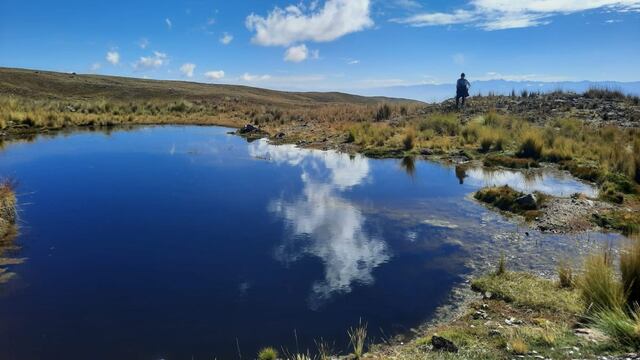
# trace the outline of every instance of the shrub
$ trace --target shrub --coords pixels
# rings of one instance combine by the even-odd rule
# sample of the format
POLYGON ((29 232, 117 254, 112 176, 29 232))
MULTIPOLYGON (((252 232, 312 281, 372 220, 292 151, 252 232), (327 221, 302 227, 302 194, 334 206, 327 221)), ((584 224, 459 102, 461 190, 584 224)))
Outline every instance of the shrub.
POLYGON ((482 137, 480 140, 480 151, 485 153, 490 151, 492 145, 493 145, 494 140, 492 137, 486 136, 488 137, 482 137))
POLYGON ((278 356, 278 352, 273 348, 271 347, 267 347, 262 349, 261 349, 258 354, 258 360, 276 360, 278 356))
POLYGON ((543 142, 541 136, 536 132, 530 131, 523 136, 521 144, 518 151, 517 155, 522 158, 527 158, 538 159, 542 156, 543 142))
POLYGON ((528 353, 528 347, 526 343, 520 338, 515 338, 510 341, 509 342, 509 348, 511 352, 517 355, 524 355, 528 353))
POLYGON ((353 143, 355 140, 355 136, 353 131, 349 131, 345 140, 346 143, 353 143))
POLYGON ((557 272, 558 270, 559 286, 562 288, 572 288, 574 284, 573 273, 572 269, 569 263, 565 261, 563 261, 558 265, 557 272))
POLYGON ((616 279, 614 271, 612 267, 612 256, 610 250, 605 250, 591 255, 586 258, 584 264, 584 271, 578 283, 589 312, 599 312, 614 309, 622 309, 625 303, 624 293, 622 287, 616 279))
POLYGON ((494 141, 494 150, 496 151, 500 151, 504 150, 504 147, 505 139, 503 135, 497 135, 494 141))
POLYGON ((380 121, 389 119, 391 115, 391 109, 388 104, 383 104, 378 110, 375 117, 376 121, 380 121))
POLYGON ((498 264, 496 268, 495 275, 499 276, 505 274, 506 272, 506 259, 504 253, 502 253, 499 259, 499 260, 498 264))
POLYGON ((402 141, 405 150, 409 151, 410 150, 414 148, 415 144, 415 135, 412 131, 408 131, 405 135, 402 141))

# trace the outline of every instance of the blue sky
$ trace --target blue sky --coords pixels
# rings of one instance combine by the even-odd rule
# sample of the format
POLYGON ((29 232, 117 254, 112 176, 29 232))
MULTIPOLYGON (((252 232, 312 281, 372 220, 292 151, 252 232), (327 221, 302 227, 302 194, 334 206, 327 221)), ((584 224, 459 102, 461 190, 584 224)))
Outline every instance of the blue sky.
POLYGON ((0 4, 0 66, 31 68, 61 71, 221 83, 233 83, 289 90, 340 90, 426 83, 452 83, 461 71, 466 72, 470 80, 492 79, 557 81, 562 80, 603 80, 640 81, 640 0, 465 0, 443 1, 398 0, 236 1, 110 1, 106 2, 3 0, 0 4))

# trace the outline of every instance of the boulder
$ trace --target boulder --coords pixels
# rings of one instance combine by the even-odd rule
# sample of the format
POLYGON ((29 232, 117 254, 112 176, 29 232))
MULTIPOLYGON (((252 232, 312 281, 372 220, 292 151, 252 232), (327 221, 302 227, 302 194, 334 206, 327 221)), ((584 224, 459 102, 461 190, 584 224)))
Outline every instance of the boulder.
POLYGON ((241 134, 246 134, 258 131, 260 131, 260 129, 256 127, 251 124, 248 124, 238 130, 238 133, 241 134))
POLYGON ((519 197, 515 200, 518 205, 524 209, 536 209, 538 204, 537 203, 537 198, 535 194, 530 193, 519 197))
POLYGON ((445 338, 436 335, 432 336, 431 343, 433 347, 433 350, 450 352, 455 353, 459 352, 458 351, 458 347, 451 341, 445 338))

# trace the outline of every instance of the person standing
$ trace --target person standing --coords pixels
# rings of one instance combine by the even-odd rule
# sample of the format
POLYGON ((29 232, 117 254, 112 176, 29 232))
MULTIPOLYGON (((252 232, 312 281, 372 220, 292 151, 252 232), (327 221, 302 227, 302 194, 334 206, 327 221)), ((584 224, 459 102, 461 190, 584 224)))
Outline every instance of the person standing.
POLYGON ((462 72, 460 79, 457 80, 456 93, 456 108, 460 108, 460 99, 462 99, 461 104, 463 108, 465 104, 465 99, 469 96, 469 92, 468 91, 471 85, 465 78, 465 74, 463 73, 462 72))

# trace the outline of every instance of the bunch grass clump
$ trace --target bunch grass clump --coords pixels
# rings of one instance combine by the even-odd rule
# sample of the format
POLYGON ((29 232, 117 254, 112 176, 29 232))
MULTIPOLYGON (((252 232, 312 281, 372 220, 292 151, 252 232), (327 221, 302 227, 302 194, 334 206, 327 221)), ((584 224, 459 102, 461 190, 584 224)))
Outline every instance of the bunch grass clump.
POLYGON ((364 354, 365 347, 365 343, 367 338, 367 325, 365 322, 364 325, 360 319, 359 325, 353 328, 350 328, 347 332, 352 350, 353 355, 357 360, 361 359, 364 354))
POLYGON ((278 358, 278 354, 277 350, 271 347, 266 347, 262 349, 261 349, 258 354, 258 360, 275 360, 278 358))

